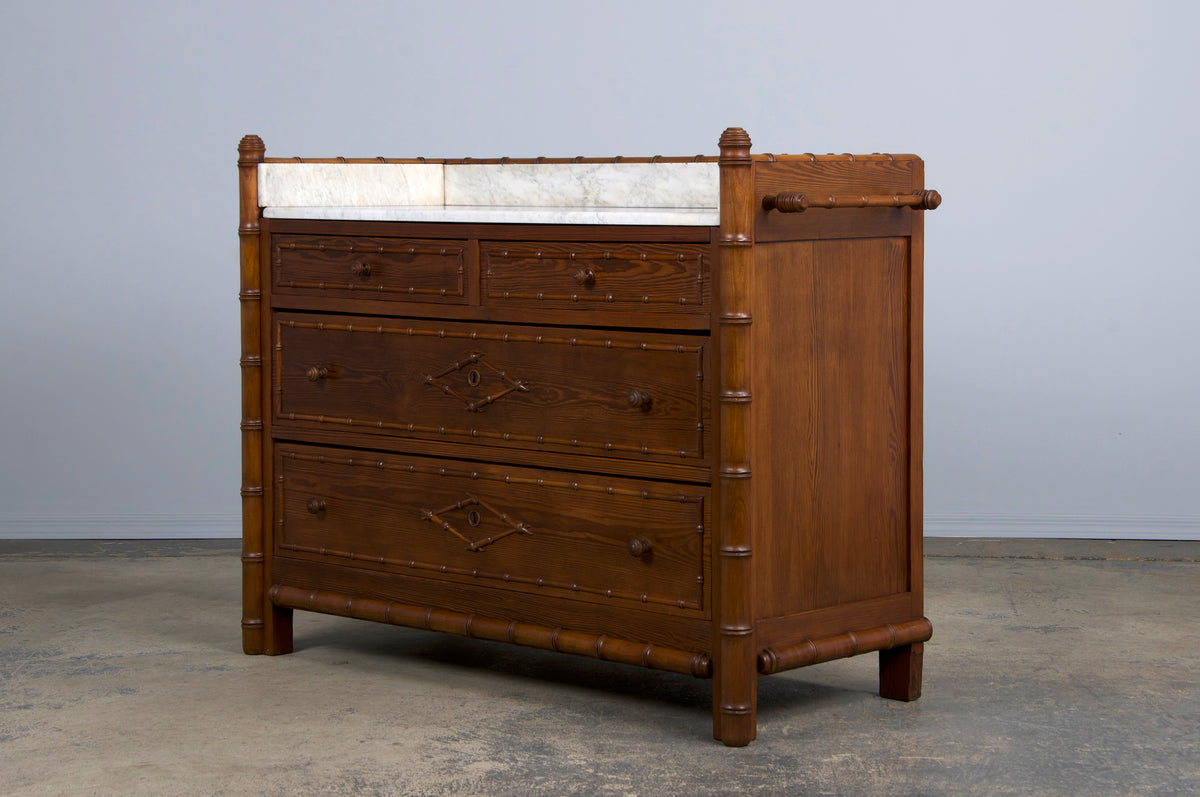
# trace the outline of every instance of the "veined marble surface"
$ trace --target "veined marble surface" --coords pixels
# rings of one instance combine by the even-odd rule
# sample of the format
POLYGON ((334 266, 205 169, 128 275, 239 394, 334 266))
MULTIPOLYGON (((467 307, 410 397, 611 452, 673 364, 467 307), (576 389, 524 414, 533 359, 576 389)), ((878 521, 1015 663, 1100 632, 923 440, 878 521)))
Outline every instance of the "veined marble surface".
POLYGON ((258 168, 259 202, 260 207, 383 206, 410 205, 441 205, 445 203, 443 165, 439 164, 397 164, 287 163, 261 163, 258 168))
POLYGON ((714 208, 718 206, 719 186, 718 165, 712 162, 697 163, 485 164, 446 165, 445 170, 445 204, 456 206, 576 206, 594 208, 714 208))
POLYGON ((365 164, 277 162, 259 165, 259 201, 266 217, 317 219, 500 223, 670 225, 709 226, 718 225, 719 175, 717 163, 463 164, 365 164))
POLYGON ((264 207, 263 216, 271 218, 368 221, 403 221, 495 224, 537 224, 719 226, 718 208, 602 208, 572 207, 512 207, 408 206, 383 207, 264 207))

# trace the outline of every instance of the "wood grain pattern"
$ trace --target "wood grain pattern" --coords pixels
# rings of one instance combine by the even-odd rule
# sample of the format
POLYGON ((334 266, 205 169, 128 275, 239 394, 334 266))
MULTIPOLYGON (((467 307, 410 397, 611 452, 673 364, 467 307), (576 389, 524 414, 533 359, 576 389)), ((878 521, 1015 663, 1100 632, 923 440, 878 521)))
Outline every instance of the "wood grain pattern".
POLYGON ((872 194, 877 195, 906 194, 911 192, 913 171, 920 159, 910 155, 878 156, 800 156, 787 160, 755 164, 755 180, 756 206, 760 203, 763 196, 789 191, 803 191, 814 196, 872 194))
POLYGON ((683 650, 708 652, 711 621, 693 612, 641 603, 614 611, 611 603, 595 599, 565 600, 559 596, 513 589, 490 582, 474 581, 467 582, 433 579, 406 571, 371 570, 330 560, 321 561, 280 556, 274 561, 272 585, 290 586, 306 590, 324 590, 350 597, 355 596, 442 608, 463 614, 480 613, 524 623, 575 630, 599 636, 605 635, 683 650))
MULTIPOLYGON (((920 696, 923 646, 933 629, 923 614, 922 529, 923 211, 935 204, 915 155, 753 155, 746 131, 729 127, 719 140, 720 223, 712 228, 330 221, 263 218, 257 205, 256 164, 277 162, 252 135, 239 146, 242 336, 243 645, 248 654, 291 651, 294 609, 343 615, 713 678, 713 735, 728 746, 744 746, 756 736, 757 678, 792 667, 878 650, 880 695, 902 701, 920 696)), ((336 159, 303 162, 565 163, 679 162, 693 159, 336 159)))
POLYGON ((765 273, 791 269, 786 284, 762 284, 756 296, 756 333, 775 356, 755 360, 758 397, 755 419, 756 465, 775 500, 756 504, 757 545, 767 553, 757 561, 759 616, 775 617, 908 591, 908 446, 907 248, 902 238, 811 243, 799 246, 761 245, 756 249, 765 273))
POLYGON ((602 334, 554 329, 371 320, 339 316, 319 317, 278 314, 275 336, 275 422, 280 427, 330 425, 383 435, 449 440, 473 445, 534 448, 649 460, 706 461, 708 448, 707 349, 704 340, 691 337, 609 331, 602 334), (648 406, 630 407, 630 390, 646 391, 651 397, 648 406))
POLYGON ((468 303, 468 281, 474 270, 468 270, 466 240, 327 236, 275 235, 271 242, 273 289, 274 294, 314 294, 324 297, 357 299, 366 296, 377 300, 464 304, 468 303))
MULTIPOLYGON (((924 616, 923 541, 923 428, 924 406, 923 400, 924 282, 924 213, 912 213, 912 233, 909 238, 908 321, 907 333, 908 368, 910 376, 907 466, 909 493, 908 542, 909 546, 908 577, 912 598, 911 617, 924 616)), ((924 186, 924 163, 918 160, 913 163, 912 191, 921 191, 924 186)), ((916 667, 917 695, 920 690, 920 664, 916 667)))
POLYGON ((923 642, 914 642, 908 645, 880 650, 879 654, 880 672, 880 697, 907 702, 919 699, 921 693, 923 654, 923 642))
POLYGON ((277 547, 298 558, 341 559, 356 566, 453 581, 499 582, 524 591, 625 605, 631 602, 707 613, 709 523, 706 488, 596 477, 589 475, 312 447, 279 446, 276 465, 277 547), (652 542, 651 553, 635 557, 628 550, 632 539, 652 542), (473 548, 456 530, 469 533, 471 541, 496 540, 473 548), (509 534, 515 523, 521 525, 521 533, 509 534))
POLYGON ((704 245, 607 244, 593 246, 550 244, 484 243, 481 254, 485 301, 490 304, 584 312, 603 315, 612 311, 632 311, 645 316, 644 324, 653 325, 653 317, 663 314, 708 314, 711 297, 709 250, 704 245))

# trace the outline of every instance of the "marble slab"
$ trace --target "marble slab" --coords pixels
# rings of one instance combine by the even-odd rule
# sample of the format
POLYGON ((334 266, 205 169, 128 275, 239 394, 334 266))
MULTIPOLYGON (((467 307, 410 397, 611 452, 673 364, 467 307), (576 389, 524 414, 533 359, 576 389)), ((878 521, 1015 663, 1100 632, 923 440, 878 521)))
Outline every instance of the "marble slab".
POLYGON ((491 223, 718 226, 719 174, 717 163, 463 164, 370 164, 279 162, 259 165, 259 202, 267 218, 491 223))
POLYGON ((488 164, 447 164, 445 168, 445 204, 455 206, 557 206, 641 208, 714 208, 718 206, 719 188, 718 164, 712 162, 696 163, 488 164))
POLYGON ((718 208, 598 208, 576 207, 500 207, 418 206, 407 205, 386 207, 325 206, 321 207, 264 207, 263 216, 270 218, 366 221, 401 221, 497 224, 538 224, 716 226, 720 225, 718 208))
POLYGON ((443 165, 439 164, 398 164, 290 163, 261 163, 258 168, 259 202, 260 207, 287 207, 441 205, 445 203, 443 165))

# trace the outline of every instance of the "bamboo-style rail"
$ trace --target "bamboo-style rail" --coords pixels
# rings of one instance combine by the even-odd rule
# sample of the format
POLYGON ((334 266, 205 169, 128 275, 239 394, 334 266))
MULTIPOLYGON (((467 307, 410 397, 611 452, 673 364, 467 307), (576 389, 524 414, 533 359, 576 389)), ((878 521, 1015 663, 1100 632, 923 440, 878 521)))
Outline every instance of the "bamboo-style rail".
POLYGON ((932 625, 927 618, 896 624, 888 624, 858 631, 853 631, 814 640, 807 639, 798 644, 776 649, 768 648, 758 653, 757 662, 759 674, 766 675, 819 663, 875 651, 889 650, 901 646, 927 641, 932 635, 932 625))
POLYGON ((664 646, 632 642, 627 640, 577 631, 506 620, 436 608, 362 597, 349 597, 335 593, 276 585, 268 593, 271 600, 278 607, 313 611, 492 641, 506 642, 532 648, 548 650, 705 678, 712 676, 711 658, 705 653, 684 651, 664 646))
POLYGON ((941 204, 942 197, 936 190, 925 190, 907 194, 810 197, 803 192, 793 191, 764 196, 761 204, 765 211, 777 210, 782 213, 799 213, 811 208, 831 209, 886 208, 908 207, 918 210, 934 210, 941 204))

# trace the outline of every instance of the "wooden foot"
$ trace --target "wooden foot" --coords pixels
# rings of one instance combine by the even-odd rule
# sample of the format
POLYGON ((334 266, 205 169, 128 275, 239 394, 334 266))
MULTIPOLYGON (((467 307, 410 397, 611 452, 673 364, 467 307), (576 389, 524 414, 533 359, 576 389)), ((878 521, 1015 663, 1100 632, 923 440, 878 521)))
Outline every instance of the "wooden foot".
POLYGON ((713 734, 715 739, 730 747, 744 747, 756 738, 757 725, 756 718, 757 674, 752 672, 746 677, 731 679, 723 684, 719 674, 715 674, 713 685, 713 734))
POLYGON ((923 643, 912 644, 879 651, 880 677, 880 697, 903 701, 912 701, 918 699, 921 695, 923 643))
POLYGON ((265 633, 266 645, 265 653, 269 655, 281 655, 293 652, 293 610, 271 606, 267 612, 265 633))
POLYGON ((756 738, 756 718, 753 708, 748 709, 741 707, 718 707, 714 702, 714 738, 726 745, 732 747, 744 747, 756 738))
POLYGON ((273 607, 268 607, 264 621, 243 620, 242 626, 243 638, 243 652, 248 655, 277 655, 291 653, 293 649, 292 632, 292 610, 273 607))

